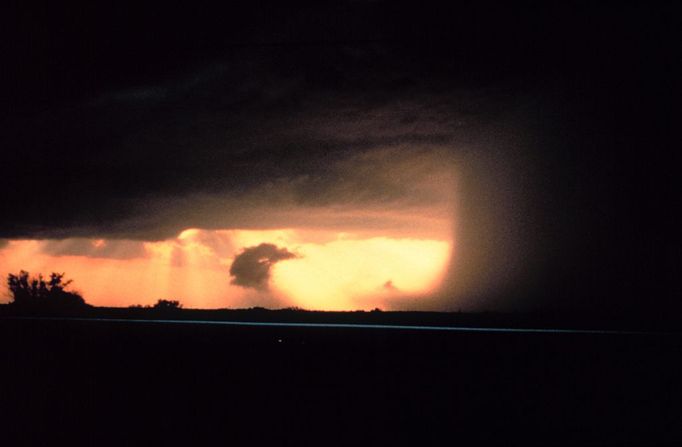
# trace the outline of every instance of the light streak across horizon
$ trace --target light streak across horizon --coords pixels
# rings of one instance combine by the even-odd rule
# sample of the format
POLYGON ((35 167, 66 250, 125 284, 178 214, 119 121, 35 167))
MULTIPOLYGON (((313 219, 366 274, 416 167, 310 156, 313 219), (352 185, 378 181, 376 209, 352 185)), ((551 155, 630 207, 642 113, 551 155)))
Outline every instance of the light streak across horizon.
POLYGON ((231 321, 209 320, 142 319, 108 318, 62 317, 2 317, 0 319, 13 320, 66 321, 91 322, 129 323, 148 324, 191 325, 239 326, 248 327, 281 327, 304 328, 353 329, 374 329, 420 331, 473 332, 484 333, 566 334, 605 335, 670 335, 675 333, 623 330, 581 329, 522 328, 476 327, 452 326, 406 325, 382 324, 323 323, 231 321))

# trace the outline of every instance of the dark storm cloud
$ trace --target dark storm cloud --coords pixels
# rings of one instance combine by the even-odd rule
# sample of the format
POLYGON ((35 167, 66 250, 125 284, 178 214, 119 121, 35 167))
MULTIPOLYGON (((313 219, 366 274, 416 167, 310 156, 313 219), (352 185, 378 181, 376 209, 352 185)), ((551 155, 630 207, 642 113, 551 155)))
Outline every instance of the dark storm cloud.
POLYGON ((248 247, 235 257, 230 269, 233 284, 243 287, 264 290, 268 288, 271 267, 276 263, 284 260, 296 258, 295 254, 290 252, 285 248, 278 248, 275 244, 263 243, 257 246, 248 247))
MULTIPOLYGON (((239 20, 223 17, 216 23, 204 16, 194 25, 192 14, 166 11, 202 33, 182 43, 193 51, 170 52, 148 40, 141 23, 131 23, 118 44, 123 49, 133 42, 150 60, 145 63, 141 55, 119 63, 120 49, 107 47, 102 53, 75 53, 73 65, 60 66, 48 82, 57 90, 69 92, 64 86, 88 70, 98 72, 68 97, 56 97, 30 108, 39 93, 25 90, 24 107, 2 115, 5 131, 0 139, 11 172, 0 179, 0 236, 53 238, 74 237, 123 237, 164 240, 186 227, 213 226, 217 218, 180 207, 200 196, 226 200, 236 208, 263 207, 278 208, 359 205, 372 208, 438 200, 439 195, 412 192, 420 177, 386 175, 394 158, 404 165, 406 158, 442 160, 444 150, 472 141, 501 110, 508 110, 516 101, 507 89, 470 81, 456 61, 470 51, 465 45, 472 40, 464 31, 453 48, 437 33, 424 35, 413 28, 431 20, 386 3, 344 2, 334 6, 293 9, 274 22, 257 7, 244 7, 239 20), (283 201, 281 196, 264 190, 283 187, 292 194, 283 201), (362 175, 353 173, 363 156, 362 175), (25 196, 37 202, 26 207, 25 196), (145 37, 135 43, 136 32, 145 37)), ((151 13, 160 39, 176 43, 177 29, 156 20, 157 11, 140 10, 139 14, 151 13)), ((100 27, 85 28, 87 40, 111 42, 105 31, 112 24, 104 13, 100 27)), ((77 51, 82 43, 75 28, 73 34, 56 34, 55 46, 62 37, 77 51)), ((224 226, 244 225, 242 216, 226 220, 224 226)), ((468 23, 459 14, 449 26, 468 23)), ((436 23, 427 30, 443 29, 436 23)))
MULTIPOLYGON (((22 207, 13 196, 3 203, 14 216, 0 227, 1 232, 17 237, 109 236, 160 239, 172 236, 185 227, 208 225, 191 210, 173 213, 171 220, 156 221, 160 207, 200 195, 239 201, 241 207, 259 206, 341 205, 362 203, 370 207, 401 199, 424 202, 438 195, 411 196, 409 191, 418 178, 408 183, 387 175, 393 161, 404 164, 411 155, 419 165, 424 158, 443 158, 442 146, 467 133, 464 123, 476 112, 476 99, 463 92, 442 93, 440 98, 418 87, 395 91, 379 84, 371 94, 358 94, 358 86, 334 88, 314 83, 299 72, 282 72, 278 65, 281 52, 268 49, 233 54, 230 60, 191 71, 156 86, 145 86, 100 95, 96 100, 34 115, 35 130, 8 137, 20 151, 10 155, 16 168, 12 186, 43 198, 40 207, 22 207), (285 198, 265 192, 269 187, 289 189, 292 196, 285 198)), ((320 59, 341 72, 344 62, 330 62, 329 49, 306 50, 305 58, 320 59)), ((332 48, 331 52, 351 60, 360 56, 332 48)), ((314 72, 309 61, 302 71, 314 72)))
MULTIPOLYGON (((403 16, 385 5, 343 4, 333 7, 318 7, 286 14, 283 22, 271 23, 264 16, 252 28, 247 21, 197 29, 226 35, 214 40, 221 50, 196 58, 182 52, 169 54, 168 60, 148 62, 149 71, 135 71, 131 60, 120 66, 103 59, 102 83, 84 84, 78 95, 2 116, 5 132, 0 138, 13 172, 0 179, 0 214, 7 217, 0 222, 0 234, 12 237, 131 237, 143 239, 164 239, 184 228, 208 224, 191 210, 166 213, 164 220, 154 219, 164 206, 190 201, 197 195, 226 198, 248 208, 256 196, 268 206, 294 206, 300 202, 312 207, 362 202, 369 207, 385 206, 385 201, 416 200, 399 182, 381 174, 394 155, 404 159, 404 152, 434 147, 436 151, 472 140, 500 110, 510 108, 509 90, 483 85, 469 86, 460 67, 436 63, 443 55, 436 52, 447 47, 429 40, 426 48, 410 38, 413 22, 425 18, 403 16), (286 203, 261 194, 265 185, 290 185, 294 196, 286 203), (347 167, 362 154, 370 153, 362 175, 353 177, 347 167), (127 71, 120 82, 112 69, 127 71), (38 201, 32 206, 24 205, 26 195, 38 201), (381 150, 385 160, 370 154, 381 150)), ((102 69, 89 59, 103 56, 98 53, 61 68, 77 77, 76 68, 102 69)), ((242 20, 260 16, 259 9, 246 9, 242 20)), ((67 79, 49 78, 56 88, 67 79)), ((111 50, 106 55, 115 58, 119 54, 111 50)), ((164 36, 164 27, 155 30, 164 36)))

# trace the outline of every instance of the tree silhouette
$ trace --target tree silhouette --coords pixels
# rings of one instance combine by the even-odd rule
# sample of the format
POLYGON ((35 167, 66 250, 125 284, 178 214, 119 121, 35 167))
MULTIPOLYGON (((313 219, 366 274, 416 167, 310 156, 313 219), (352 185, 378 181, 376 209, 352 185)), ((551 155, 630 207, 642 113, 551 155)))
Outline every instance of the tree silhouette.
POLYGON ((64 280, 65 273, 52 273, 47 280, 40 274, 36 277, 31 277, 29 272, 23 270, 17 275, 13 274, 9 274, 7 280, 8 287, 13 299, 10 304, 18 307, 35 308, 41 309, 50 308, 75 308, 87 306, 85 301, 81 295, 76 292, 64 290, 74 281, 70 280, 64 280))
POLYGON ((161 299, 157 301, 157 302, 153 307, 154 309, 163 310, 174 310, 182 308, 182 304, 177 300, 165 300, 161 299))

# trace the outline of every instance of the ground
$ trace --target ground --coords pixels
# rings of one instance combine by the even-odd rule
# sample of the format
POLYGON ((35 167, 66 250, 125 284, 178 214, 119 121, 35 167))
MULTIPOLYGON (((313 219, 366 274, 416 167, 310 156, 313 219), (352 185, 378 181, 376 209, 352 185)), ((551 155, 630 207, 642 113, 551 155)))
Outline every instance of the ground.
POLYGON ((642 445, 673 444, 682 441, 682 368, 676 363, 682 353, 682 336, 671 334, 483 333, 306 327, 260 327, 120 322, 0 319, 2 392, 1 420, 5 421, 4 436, 18 436, 31 445, 41 440, 95 443, 107 441, 123 444, 133 439, 199 444, 208 439, 228 445, 490 445, 642 445))

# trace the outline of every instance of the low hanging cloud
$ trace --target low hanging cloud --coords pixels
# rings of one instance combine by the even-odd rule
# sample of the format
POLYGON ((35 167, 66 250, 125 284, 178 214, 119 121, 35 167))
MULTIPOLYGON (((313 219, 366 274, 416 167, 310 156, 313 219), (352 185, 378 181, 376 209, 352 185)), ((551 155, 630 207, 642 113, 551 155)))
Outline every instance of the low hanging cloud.
POLYGON ((230 270, 230 275, 233 277, 231 283, 246 288, 252 288, 260 290, 267 290, 271 267, 276 263, 284 260, 296 258, 297 255, 288 251, 287 248, 280 248, 273 244, 267 243, 261 243, 261 245, 244 248, 242 252, 236 256, 230 270))
POLYGON ((141 258, 145 257, 146 253, 143 242, 139 241, 121 240, 99 240, 83 238, 70 238, 61 240, 47 240, 42 243, 41 252, 48 255, 55 256, 82 256, 92 258, 102 258, 123 260, 141 258))

